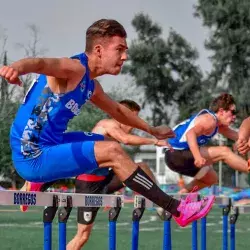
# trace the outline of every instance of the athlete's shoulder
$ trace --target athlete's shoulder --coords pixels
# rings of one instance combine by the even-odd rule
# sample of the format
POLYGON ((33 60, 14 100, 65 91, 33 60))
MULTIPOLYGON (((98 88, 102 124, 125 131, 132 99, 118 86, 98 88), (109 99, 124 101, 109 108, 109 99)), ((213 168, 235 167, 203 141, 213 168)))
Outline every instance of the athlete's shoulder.
POLYGON ((102 126, 106 128, 112 128, 119 127, 119 124, 113 119, 104 119, 100 121, 99 121, 97 125, 98 126, 102 126))
POLYGON ((103 119, 98 122, 97 123, 94 127, 92 131, 92 132, 101 134, 106 135, 107 135, 109 130, 112 129, 116 128, 117 126, 113 119, 103 119))
POLYGON ((209 130, 214 129, 217 125, 217 120, 212 116, 210 115, 212 114, 207 113, 203 113, 203 114, 198 116, 195 121, 195 126, 199 126, 203 127, 204 130, 209 130))
POLYGON ((81 61, 75 58, 68 58, 66 59, 71 61, 69 62, 73 65, 71 66, 77 67, 75 68, 78 72, 80 70, 82 72, 86 73, 86 65, 82 64, 81 61))

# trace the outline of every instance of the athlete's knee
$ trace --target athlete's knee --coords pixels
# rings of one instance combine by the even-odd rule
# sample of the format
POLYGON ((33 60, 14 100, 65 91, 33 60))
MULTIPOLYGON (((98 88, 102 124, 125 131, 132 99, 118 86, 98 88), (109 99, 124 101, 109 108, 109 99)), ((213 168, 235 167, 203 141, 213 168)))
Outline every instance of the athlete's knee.
POLYGON ((229 147, 225 146, 219 146, 219 154, 223 161, 224 159, 225 161, 226 157, 228 157, 228 154, 232 153, 232 151, 229 147))
POLYGON ((143 169, 149 168, 149 166, 144 162, 137 162, 135 163, 143 169))

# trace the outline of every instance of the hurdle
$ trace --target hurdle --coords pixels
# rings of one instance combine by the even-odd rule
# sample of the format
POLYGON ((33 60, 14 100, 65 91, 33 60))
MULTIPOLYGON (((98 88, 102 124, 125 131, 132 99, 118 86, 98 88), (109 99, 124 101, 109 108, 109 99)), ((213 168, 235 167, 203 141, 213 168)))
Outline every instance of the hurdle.
MULTIPOLYGON (((57 212, 58 214, 58 234, 59 238, 58 247, 59 250, 65 250, 67 241, 66 225, 72 209, 74 207, 103 207, 108 206, 112 208, 109 211, 109 242, 108 240, 109 250, 116 250, 116 222, 119 216, 121 208, 124 206, 124 197, 121 195, 110 195, 59 193, 26 192, 24 191, 8 191, 2 190, 0 194, 1 205, 17 205, 40 206, 45 206, 43 213, 44 235, 44 250, 52 250, 52 222, 57 212)), ((236 223, 240 214, 250 214, 250 206, 237 205, 233 204, 230 198, 226 196, 216 196, 215 205, 221 206, 223 215, 222 224, 222 245, 221 249, 228 250, 228 222, 230 222, 230 250, 236 250, 236 223)), ((139 224, 146 208, 156 208, 157 206, 143 196, 136 195, 134 198, 134 207, 132 215, 132 243, 131 250, 138 250, 139 244, 139 224)), ((171 222, 172 216, 165 210, 162 217, 164 223, 163 232, 163 243, 162 250, 172 250, 171 229, 171 222)), ((201 231, 200 229, 200 250, 207 250, 206 229, 207 218, 205 217, 200 220, 201 231)), ((191 250, 198 250, 198 225, 196 220, 191 224, 192 230, 191 250)), ((186 195, 180 195, 172 194, 175 198, 179 199, 186 195)))
POLYGON ((230 250, 235 250, 236 248, 236 231, 235 233, 236 227, 236 223, 240 214, 250 214, 250 205, 233 205, 231 209, 232 212, 230 216, 230 237, 231 241, 230 250))
POLYGON ((44 235, 44 250, 52 250, 52 223, 57 211, 58 213, 58 227, 59 239, 58 250, 66 250, 66 224, 70 214, 73 207, 111 207, 109 214, 109 250, 116 250, 116 221, 119 215, 121 209, 124 205, 124 199, 122 195, 88 194, 57 193, 52 193, 17 191, 8 191, 4 190, 0 191, 0 195, 1 205, 17 205, 40 206, 45 207, 43 213, 44 235))
MULTIPOLYGON (((138 195, 136 195, 134 199, 134 208, 132 222, 133 220, 132 235, 132 244, 131 249, 134 250, 138 250, 139 234, 139 222, 142 217, 143 213, 146 208, 150 208, 150 209, 158 207, 154 204, 154 203, 142 196, 138 195)), ((163 229, 163 250, 171 250, 172 248, 171 231, 171 222, 172 216, 169 212, 165 211, 164 210, 163 217, 161 218, 164 222, 163 229)), ((193 250, 197 249, 197 221, 192 222, 192 248, 193 250)), ((180 198, 187 196, 184 194, 169 194, 173 197, 177 199, 182 199, 180 198)), ((200 198, 198 194, 197 199, 197 200, 200 198)))
MULTIPOLYGON (((139 222, 144 212, 145 208, 156 208, 157 206, 147 199, 142 196, 137 195, 139 196, 135 196, 134 203, 133 221, 132 240, 132 245, 131 250, 138 250, 139 232, 139 222), (134 216, 135 213, 138 216, 134 216)), ((222 223, 222 250, 228 250, 228 220, 229 214, 231 207, 231 199, 226 196, 217 196, 215 201, 215 205, 222 207, 223 220, 222 223)), ((172 250, 171 229, 171 222, 172 216, 169 212, 165 211, 162 218, 160 218, 164 221, 163 232, 163 250, 172 250)), ((201 224, 201 250, 207 250, 206 229, 207 218, 205 217, 200 220, 201 224)), ((198 226, 197 221, 193 221, 191 226, 192 228, 192 250, 198 250, 198 226)), ((234 213, 230 217, 230 221, 231 225, 235 224, 237 217, 236 213, 234 208, 234 213)), ((231 226, 231 236, 230 238, 231 242, 230 247, 235 243, 235 232, 233 235, 233 226, 231 226)), ((171 196, 177 199, 182 199, 180 198, 187 196, 182 194, 172 194, 171 196)), ((200 196, 197 196, 197 200, 200 199, 200 196)), ((250 206, 249 209, 250 212, 250 206)))

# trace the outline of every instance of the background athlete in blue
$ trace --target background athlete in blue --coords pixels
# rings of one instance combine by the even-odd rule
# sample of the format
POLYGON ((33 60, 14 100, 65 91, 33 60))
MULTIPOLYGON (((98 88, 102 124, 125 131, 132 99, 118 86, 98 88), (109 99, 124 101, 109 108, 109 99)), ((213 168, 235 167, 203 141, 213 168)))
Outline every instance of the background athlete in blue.
POLYGON ((127 58, 126 32, 123 26, 115 20, 101 19, 92 24, 86 31, 86 46, 85 53, 69 58, 26 58, 13 63, 9 66, 5 66, 0 69, 0 75, 13 84, 21 84, 19 76, 28 73, 37 73, 41 75, 28 92, 18 112, 11 128, 10 139, 14 166, 22 178, 32 182, 49 182, 57 179, 73 177, 98 168, 111 167, 120 180, 128 187, 151 200, 156 204, 173 214, 178 224, 184 226, 195 220, 205 216, 210 210, 214 200, 212 196, 193 204, 189 198, 179 201, 164 193, 150 178, 143 170, 134 163, 118 143, 113 141, 102 141, 104 136, 100 136, 100 141, 94 141, 91 134, 87 134, 80 132, 66 133, 67 125, 71 118, 79 114, 81 106, 88 100, 107 113, 117 121, 129 126, 143 130, 159 139, 166 139, 174 136, 173 131, 166 126, 152 127, 124 106, 112 100, 103 90, 101 86, 95 78, 105 74, 116 75, 120 73, 122 65, 127 58))
MULTIPOLYGON (((194 115, 188 119, 180 123, 173 129, 177 137, 169 139, 169 143, 174 149, 174 151, 167 150, 165 154, 165 159, 166 163, 170 169, 183 175, 195 177, 191 183, 187 184, 185 188, 180 192, 190 192, 196 185, 199 189, 218 183, 218 178, 216 173, 210 165, 221 160, 234 169, 243 172, 248 172, 248 164, 243 158, 233 153, 231 149, 225 146, 205 146, 217 132, 232 140, 237 141, 238 139, 238 133, 229 127, 236 120, 236 108, 234 98, 229 94, 223 93, 212 101, 211 105, 209 110, 205 109, 194 115)), ((248 146, 246 141, 242 141, 242 150, 246 149, 248 146)))

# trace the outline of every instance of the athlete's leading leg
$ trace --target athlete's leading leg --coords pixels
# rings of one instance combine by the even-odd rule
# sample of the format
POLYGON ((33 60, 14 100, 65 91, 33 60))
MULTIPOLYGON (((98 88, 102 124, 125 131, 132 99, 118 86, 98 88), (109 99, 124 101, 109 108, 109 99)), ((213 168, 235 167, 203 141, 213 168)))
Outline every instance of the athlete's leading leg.
MULTIPOLYGON (((133 162, 117 142, 96 142, 94 147, 95 155, 97 162, 100 167, 111 167, 114 171, 120 180, 128 187, 144 196, 159 206, 163 208, 168 211, 176 217, 182 215, 182 209, 184 209, 185 205, 181 203, 181 207, 179 201, 164 193, 151 179, 144 171, 133 162)), ((197 211, 196 212, 192 211, 192 215, 194 215, 196 219, 204 216, 210 209, 214 200, 214 197, 210 197, 208 201, 202 200, 202 206, 201 204, 193 206, 193 208, 196 207, 197 211), (198 210, 201 210, 205 207, 206 213, 199 213, 198 210), (198 217, 194 214, 199 215, 198 217)), ((191 210, 188 209, 190 213, 191 210)), ((183 212, 186 213, 187 211, 183 212)))
MULTIPOLYGON (((225 146, 213 146, 211 147, 201 147, 200 150, 202 157, 203 157, 207 160, 206 164, 209 165, 215 163, 219 161, 223 161, 231 167, 236 170, 243 172, 248 173, 248 162, 238 155, 234 153, 233 153, 231 149, 225 146)), ((195 179, 185 186, 185 188, 180 191, 181 193, 190 192, 194 187, 198 187, 198 190, 215 184, 218 183, 218 177, 216 173, 213 169, 209 169, 209 166, 205 166, 201 168, 201 169, 194 178, 195 179)))
POLYGON ((214 146, 210 147, 201 147, 200 150, 202 157, 204 157, 207 161, 207 165, 210 165, 214 163, 219 161, 223 161, 227 164, 232 168, 238 171, 248 173, 248 165, 247 161, 243 159, 243 158, 236 154, 229 148, 225 146, 214 146))
POLYGON ((43 153, 40 157, 36 159, 36 164, 33 166, 28 165, 27 162, 14 162, 17 164, 16 168, 21 176, 29 181, 38 182, 46 182, 64 178, 73 177, 101 167, 111 167, 125 185, 144 196, 159 206, 168 211, 176 217, 176 221, 182 226, 189 224, 192 221, 200 218, 206 215, 210 210, 214 200, 213 195, 206 200, 204 199, 199 202, 194 203, 190 203, 190 199, 179 201, 164 193, 150 178, 144 171, 133 162, 117 142, 111 142, 100 141, 96 142, 92 141, 84 141, 57 145, 44 149, 43 153))
POLYGON ((137 192, 151 200, 158 205, 164 208, 173 214, 179 215, 177 208, 179 205, 179 201, 175 200, 170 196, 166 195, 136 163, 134 163, 121 147, 119 143, 113 142, 96 142, 94 147, 96 160, 100 168, 101 167, 111 167, 120 180, 127 186, 133 190, 137 192))

